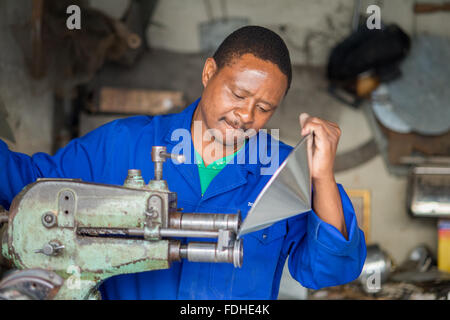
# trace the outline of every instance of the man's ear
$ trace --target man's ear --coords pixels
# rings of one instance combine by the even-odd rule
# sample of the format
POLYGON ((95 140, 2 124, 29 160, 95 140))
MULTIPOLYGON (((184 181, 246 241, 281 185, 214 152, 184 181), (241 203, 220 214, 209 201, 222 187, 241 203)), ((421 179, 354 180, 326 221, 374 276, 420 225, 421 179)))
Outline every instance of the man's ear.
POLYGON ((214 59, 212 57, 208 57, 205 63, 202 74, 202 82, 204 87, 206 87, 209 82, 216 73, 218 68, 216 63, 214 59))

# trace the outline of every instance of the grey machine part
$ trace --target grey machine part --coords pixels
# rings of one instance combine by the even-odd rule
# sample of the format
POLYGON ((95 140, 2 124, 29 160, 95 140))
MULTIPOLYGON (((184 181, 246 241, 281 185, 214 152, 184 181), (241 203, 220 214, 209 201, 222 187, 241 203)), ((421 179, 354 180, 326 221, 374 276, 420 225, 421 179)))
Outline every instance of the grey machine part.
POLYGON ((450 217, 450 167, 430 166, 418 166, 413 168, 409 177, 407 203, 408 209, 413 216, 420 217, 442 218, 446 218, 450 217))
POLYGON ((412 132, 411 126, 409 125, 396 113, 395 108, 390 98, 388 85, 382 83, 377 89, 372 92, 372 109, 377 119, 387 128, 398 133, 406 134, 412 132))
POLYGON ((18 270, 10 272, 9 274, 0 281, 0 300, 47 300, 52 299, 56 295, 63 283, 63 279, 54 272, 42 269, 28 269, 26 270, 18 270))
POLYGON ((409 253, 408 257, 404 263, 400 266, 398 271, 407 271, 426 272, 430 270, 433 265, 435 265, 436 260, 433 254, 431 249, 425 244, 420 244, 412 249, 409 253))
POLYGON ((301 139, 285 160, 276 171, 258 196, 247 216, 243 222, 238 233, 238 237, 267 227, 279 221, 311 210, 311 180, 310 167, 312 155, 310 151, 314 137, 310 134, 301 139))
MULTIPOLYGON (((431 249, 425 244, 419 244, 409 252, 408 258, 400 265, 394 274, 389 279, 395 282, 400 282, 425 285, 426 283, 436 285, 438 288, 440 283, 444 284, 450 280, 450 273, 436 269, 436 258, 431 249)), ((447 285, 443 287, 447 287, 447 291, 449 290, 447 285)))
POLYGON ((437 135, 446 133, 450 128, 450 92, 448 88, 448 80, 450 76, 450 66, 448 62, 450 58, 450 39, 444 37, 425 35, 420 35, 414 38, 410 54, 401 65, 402 77, 387 84, 391 105, 391 117, 398 117, 403 123, 396 121, 396 125, 389 125, 393 122, 381 116, 379 111, 377 115, 385 125, 395 131, 402 132, 406 131, 410 128, 411 130, 424 135, 437 135))
POLYGON ((383 250, 376 244, 367 246, 367 256, 364 264, 363 269, 358 279, 363 289, 367 293, 377 293, 381 291, 381 285, 386 282, 390 275, 393 267, 392 261, 388 254, 383 250))
MULTIPOLYGON (((243 262, 243 240, 237 239, 236 235, 240 225, 240 214, 204 213, 184 213, 177 205, 177 194, 169 190, 166 183, 162 183, 162 163, 168 158, 175 160, 182 160, 180 156, 167 153, 165 147, 153 146, 152 153, 155 163, 155 179, 145 186, 140 169, 130 169, 123 186, 100 184, 84 182, 79 179, 40 179, 24 188, 19 196, 14 199, 12 208, 13 216, 0 207, 0 225, 6 223, 9 227, 14 224, 14 219, 22 219, 17 224, 23 225, 31 221, 31 229, 39 231, 29 234, 25 248, 13 245, 19 237, 14 236, 12 227, 1 237, 2 253, 8 252, 8 262, 23 261, 26 256, 26 264, 16 266, 23 270, 8 275, 0 281, 0 300, 24 300, 66 298, 98 299, 97 295, 80 296, 79 292, 65 294, 65 272, 67 264, 73 264, 72 258, 80 259, 76 264, 83 266, 79 274, 84 273, 105 276, 95 278, 95 283, 112 275, 116 268, 133 263, 139 258, 132 254, 127 256, 128 248, 132 249, 144 245, 140 238, 150 241, 162 241, 168 243, 157 250, 164 252, 157 259, 168 262, 184 260, 199 262, 232 263, 236 267, 241 267, 243 262), (84 260, 92 256, 83 254, 88 246, 102 243, 108 249, 96 251, 97 258, 101 263, 91 268, 84 260), (216 242, 195 242, 181 243, 180 238, 217 238, 216 242), (123 258, 123 263, 111 267, 108 256, 116 254, 123 258), (32 249, 38 241, 44 242, 44 246, 36 246, 37 250, 32 249), (36 207, 45 208, 44 213, 34 211, 36 207), (56 265, 47 261, 51 259, 59 259, 56 265), (29 254, 37 258, 29 259, 29 254), (10 259, 13 254, 16 260, 10 259)), ((152 256, 152 245, 143 255, 143 260, 152 256)), ((142 271, 146 265, 136 267, 133 271, 142 271)))

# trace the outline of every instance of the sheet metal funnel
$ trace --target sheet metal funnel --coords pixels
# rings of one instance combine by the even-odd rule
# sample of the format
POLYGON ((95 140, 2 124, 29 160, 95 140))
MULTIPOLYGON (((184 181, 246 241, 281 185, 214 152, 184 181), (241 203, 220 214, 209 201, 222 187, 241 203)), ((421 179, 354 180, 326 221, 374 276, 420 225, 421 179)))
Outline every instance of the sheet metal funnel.
POLYGON ((311 182, 310 167, 312 155, 311 152, 312 149, 313 135, 309 134, 301 139, 285 160, 276 171, 269 181, 258 196, 242 224, 238 233, 238 237, 267 227, 279 221, 311 210, 311 182))

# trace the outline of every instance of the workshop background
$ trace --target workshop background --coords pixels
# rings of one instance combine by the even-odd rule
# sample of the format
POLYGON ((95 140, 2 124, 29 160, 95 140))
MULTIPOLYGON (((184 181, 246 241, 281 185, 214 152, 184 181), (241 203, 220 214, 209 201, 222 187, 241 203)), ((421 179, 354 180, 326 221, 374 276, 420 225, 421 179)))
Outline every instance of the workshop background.
POLYGON ((342 131, 336 166, 336 178, 349 192, 370 246, 364 276, 353 284, 324 290, 307 290, 294 281, 285 268, 278 299, 320 299, 339 298, 376 299, 448 299, 450 263, 449 224, 445 217, 450 217, 449 201, 450 191, 450 100, 448 88, 450 77, 450 5, 444 1, 408 0, 382 1, 326 0, 158 0, 92 0, 88 1, 42 0, 24 1, 0 0, 0 135, 12 150, 31 155, 39 151, 53 153, 70 140, 114 119, 135 114, 156 114, 179 111, 200 96, 202 88, 200 78, 204 60, 227 34, 241 26, 249 24, 262 25, 279 33, 288 45, 294 66, 292 86, 284 102, 268 124, 268 128, 280 128, 280 139, 293 146, 301 138, 298 117, 301 111, 339 123, 342 131), (359 23, 364 28, 368 15, 365 9, 376 4, 381 10, 382 28, 391 31, 392 38, 368 40, 363 44, 374 53, 359 72, 342 80, 329 74, 333 63, 352 65, 347 56, 359 57, 348 44, 362 45, 362 39, 348 38, 357 32, 359 23), (65 10, 69 4, 79 4, 82 13, 81 30, 77 33, 64 27, 68 16, 65 10), (367 287, 367 277, 375 273, 381 274, 381 288, 367 287), (403 31, 400 55, 389 56, 403 31), (389 72, 382 72, 383 62, 389 62, 389 72))

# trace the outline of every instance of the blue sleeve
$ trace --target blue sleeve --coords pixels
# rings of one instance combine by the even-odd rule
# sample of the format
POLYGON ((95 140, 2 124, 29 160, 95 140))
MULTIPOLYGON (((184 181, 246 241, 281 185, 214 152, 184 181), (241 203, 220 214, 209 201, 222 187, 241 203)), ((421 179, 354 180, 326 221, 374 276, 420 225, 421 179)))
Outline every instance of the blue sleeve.
POLYGON ((111 161, 115 144, 114 133, 117 122, 113 122, 104 125, 84 136, 73 140, 66 146, 62 148, 53 156, 43 153, 37 153, 31 156, 21 153, 10 151, 5 143, 0 140, 0 204, 8 209, 13 198, 28 184, 32 183, 38 178, 79 178, 87 181, 100 180, 99 176, 102 175, 102 169, 106 167, 105 162, 111 161))
POLYGON ((337 228, 321 220, 314 211, 288 219, 288 232, 284 247, 285 255, 289 254, 288 266, 292 277, 308 288, 317 289, 344 284, 355 280, 361 273, 366 257, 366 245, 363 231, 359 229, 355 213, 351 202, 342 186, 338 184, 338 188, 340 193, 346 226, 348 237, 348 241, 337 228))

